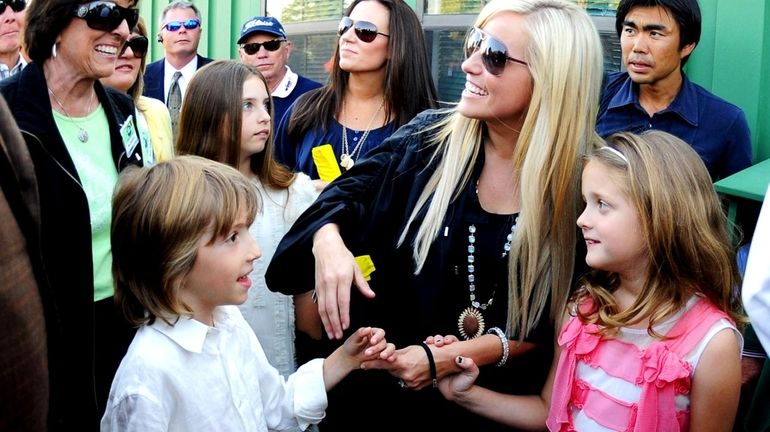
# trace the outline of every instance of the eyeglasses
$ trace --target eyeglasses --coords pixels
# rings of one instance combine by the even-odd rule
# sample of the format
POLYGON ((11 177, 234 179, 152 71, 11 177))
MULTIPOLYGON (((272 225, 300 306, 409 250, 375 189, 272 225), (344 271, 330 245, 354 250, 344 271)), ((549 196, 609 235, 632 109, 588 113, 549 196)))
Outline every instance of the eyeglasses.
POLYGON ((5 13, 6 7, 10 7, 14 12, 20 12, 25 9, 26 5, 26 0, 0 0, 0 14, 5 13))
POLYGON ((286 42, 286 39, 275 39, 259 43, 252 43, 244 44, 241 46, 245 52, 249 55, 254 55, 263 47, 268 51, 272 52, 277 51, 280 47, 282 42, 286 42))
POLYGON ((390 35, 379 32, 376 25, 367 21, 354 21, 348 17, 343 17, 340 22, 338 28, 338 36, 341 36, 345 33, 353 26, 356 35, 362 42, 369 43, 373 42, 379 34, 380 35, 387 37, 390 35))
POLYGON ((136 25, 139 18, 139 10, 135 8, 124 8, 112 2, 102 1, 95 1, 77 6, 75 10, 75 14, 77 18, 84 19, 89 27, 95 30, 104 31, 111 31, 117 28, 125 19, 131 31, 136 25))
POLYGON ((139 59, 144 58, 147 52, 149 42, 147 37, 143 36, 137 36, 126 41, 121 50, 120 55, 121 57, 129 47, 131 49, 134 57, 139 59))
POLYGON ((507 61, 512 61, 523 65, 528 66, 528 62, 508 56, 507 49, 504 43, 480 29, 473 27, 468 31, 465 42, 465 55, 466 59, 478 50, 481 51, 483 65, 488 72, 493 75, 498 76, 502 75, 506 65, 507 61))
POLYGON ((167 30, 173 32, 179 31, 183 25, 186 30, 192 30, 198 28, 200 25, 200 21, 197 19, 188 19, 183 22, 179 21, 171 21, 166 23, 163 27, 167 30))

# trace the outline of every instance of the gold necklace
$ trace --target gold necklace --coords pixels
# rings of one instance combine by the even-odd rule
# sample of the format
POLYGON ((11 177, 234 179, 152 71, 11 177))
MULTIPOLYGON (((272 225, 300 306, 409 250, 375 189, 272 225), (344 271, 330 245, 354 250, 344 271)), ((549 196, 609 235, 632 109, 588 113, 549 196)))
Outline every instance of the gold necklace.
POLYGON ((351 152, 349 149, 347 135, 347 129, 343 123, 342 126, 343 132, 342 143, 342 154, 340 158, 340 166, 347 171, 354 165, 356 154, 361 148, 368 136, 374 121, 384 106, 384 97, 382 100, 378 108, 370 120, 361 138, 351 152))
MULTIPOLYGON (((49 93, 62 110, 64 115, 69 119, 69 121, 76 125, 79 129, 78 138, 82 143, 86 143, 89 139, 89 135, 87 131, 82 126, 79 122, 74 119, 74 117, 70 116, 59 99, 55 94, 50 87, 47 87, 49 93)), ((87 115, 91 113, 93 102, 93 93, 92 93, 87 111, 87 115)))

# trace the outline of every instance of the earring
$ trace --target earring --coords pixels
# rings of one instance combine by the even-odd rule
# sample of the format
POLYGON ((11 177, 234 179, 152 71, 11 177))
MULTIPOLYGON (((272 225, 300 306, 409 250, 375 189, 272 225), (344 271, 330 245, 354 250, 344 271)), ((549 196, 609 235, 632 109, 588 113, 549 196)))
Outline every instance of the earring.
POLYGON ((55 59, 56 59, 57 55, 57 43, 54 43, 52 46, 52 58, 55 59))

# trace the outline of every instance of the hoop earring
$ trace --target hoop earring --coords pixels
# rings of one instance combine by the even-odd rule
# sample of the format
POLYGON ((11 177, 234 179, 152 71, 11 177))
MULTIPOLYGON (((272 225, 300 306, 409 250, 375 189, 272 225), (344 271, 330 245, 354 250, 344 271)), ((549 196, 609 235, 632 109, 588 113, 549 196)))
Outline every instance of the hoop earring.
POLYGON ((57 55, 57 43, 54 43, 52 46, 52 50, 51 54, 53 59, 56 59, 57 55))

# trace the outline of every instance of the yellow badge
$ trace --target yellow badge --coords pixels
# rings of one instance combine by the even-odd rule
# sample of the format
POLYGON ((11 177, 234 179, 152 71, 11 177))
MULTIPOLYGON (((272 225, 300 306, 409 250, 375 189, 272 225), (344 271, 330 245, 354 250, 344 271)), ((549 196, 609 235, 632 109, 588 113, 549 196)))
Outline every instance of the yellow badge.
POLYGON ((325 182, 329 183, 341 175, 340 167, 339 167, 333 150, 331 144, 326 144, 312 148, 312 153, 313 159, 317 169, 320 179, 325 182))
POLYGON ((367 282, 371 280, 371 273, 376 270, 376 269, 370 256, 368 255, 356 256, 355 259, 362 272, 364 278, 367 282))

